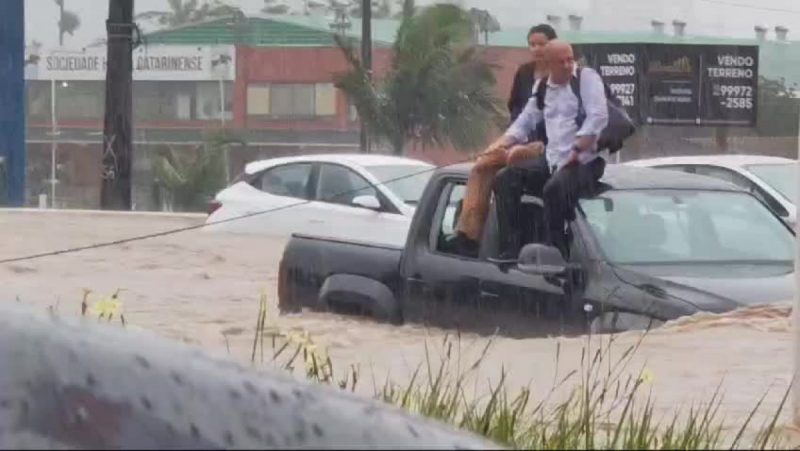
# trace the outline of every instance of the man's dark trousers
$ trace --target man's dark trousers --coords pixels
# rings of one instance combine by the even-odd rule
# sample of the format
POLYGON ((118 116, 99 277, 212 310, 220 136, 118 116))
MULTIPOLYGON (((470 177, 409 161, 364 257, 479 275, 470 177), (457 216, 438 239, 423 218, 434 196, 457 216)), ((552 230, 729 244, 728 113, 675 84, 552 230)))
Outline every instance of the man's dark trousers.
POLYGON ((523 194, 541 197, 544 203, 544 218, 547 243, 559 249, 564 256, 568 255, 568 245, 565 232, 565 224, 573 219, 579 198, 593 195, 597 187, 598 180, 603 176, 606 163, 602 158, 597 158, 586 164, 575 163, 556 170, 548 167, 546 157, 542 156, 524 164, 505 168, 497 175, 493 186, 498 217, 498 230, 501 240, 502 258, 515 258, 521 246, 522 221, 526 219, 520 217, 521 207, 521 198, 523 194))

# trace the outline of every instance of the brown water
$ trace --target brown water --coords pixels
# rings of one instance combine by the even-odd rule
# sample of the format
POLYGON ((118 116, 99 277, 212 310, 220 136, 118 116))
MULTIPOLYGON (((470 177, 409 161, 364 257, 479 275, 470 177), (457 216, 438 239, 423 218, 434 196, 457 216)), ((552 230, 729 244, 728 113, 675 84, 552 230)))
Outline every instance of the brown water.
MULTIPOLYGON (((91 289, 95 300, 119 289, 129 327, 147 329, 163 336, 198 345, 211 352, 249 363, 260 293, 266 293, 269 300, 269 324, 285 329, 299 328, 310 332, 317 343, 327 348, 338 370, 358 363, 363 378, 373 374, 378 386, 388 377, 401 384, 425 358, 426 342, 435 357, 447 332, 408 325, 399 327, 328 314, 309 313, 277 318, 276 275, 284 240, 261 236, 231 235, 196 231, 108 248, 0 266, 5 301, 16 299, 40 309, 53 305, 62 314, 79 314, 83 289, 91 289)), ((720 383, 725 395, 722 412, 727 418, 743 418, 766 391, 765 411, 774 411, 790 382, 793 360, 788 305, 753 309, 722 316, 702 315, 682 320, 647 335, 629 367, 633 373, 645 367, 654 377, 650 385, 661 412, 709 399, 720 383)), ((0 216, 0 258, 7 258, 197 224, 205 218, 198 216, 135 215, 1 211, 0 216)), ((505 370, 512 388, 530 384, 536 395, 549 393, 554 378, 580 366, 582 352, 587 346, 596 350, 602 338, 560 338, 516 339, 496 337, 482 365, 475 385, 480 393, 505 370)), ((461 357, 465 365, 480 355, 490 339, 465 333, 461 338, 461 357)), ((612 347, 612 358, 640 340, 640 334, 630 333, 617 336, 612 347)), ((362 381, 361 391, 371 394, 372 380, 362 381)))

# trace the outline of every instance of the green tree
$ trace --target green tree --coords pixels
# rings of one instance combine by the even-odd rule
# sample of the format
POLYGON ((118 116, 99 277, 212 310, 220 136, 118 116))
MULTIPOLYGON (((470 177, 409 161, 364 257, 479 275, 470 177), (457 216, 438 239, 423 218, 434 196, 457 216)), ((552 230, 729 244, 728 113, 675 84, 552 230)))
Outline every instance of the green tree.
POLYGON ((489 34, 497 32, 501 30, 500 23, 489 11, 472 7, 469 12, 473 22, 475 37, 475 41, 478 42, 478 37, 483 37, 484 45, 488 45, 489 39, 489 34))
POLYGON ((769 79, 763 76, 759 78, 758 95, 757 128, 760 135, 765 136, 798 136, 798 106, 800 102, 796 97, 797 85, 788 85, 786 79, 769 79))
POLYGON ((397 17, 395 18, 403 18, 412 16, 415 12, 415 8, 416 9, 414 0, 402 0, 402 8, 397 17))
POLYGON ((74 36, 74 32, 80 27, 81 21, 78 15, 71 11, 65 10, 64 0, 55 0, 55 2, 59 8, 59 20, 58 24, 59 38, 59 45, 63 47, 64 35, 69 34, 70 36, 74 36))
POLYGON ((351 42, 337 36, 337 41, 350 67, 348 72, 337 76, 336 84, 349 98, 374 139, 388 142, 395 154, 402 155, 410 141, 424 146, 453 144, 456 148, 469 149, 484 145, 488 134, 494 125, 498 125, 501 117, 499 102, 494 93, 495 78, 492 65, 485 62, 472 42, 473 26, 469 14, 454 5, 441 4, 429 7, 404 19, 396 36, 390 69, 382 80, 374 82, 363 66, 351 42))
POLYGON ((290 13, 290 7, 285 3, 280 0, 264 0, 264 6, 261 11, 266 14, 282 15, 290 13))
POLYGON ((168 0, 169 11, 149 11, 136 15, 136 20, 155 20, 159 25, 170 28, 203 21, 215 18, 228 16, 237 13, 240 9, 218 0, 209 1, 205 0, 168 0))
POLYGON ((225 149, 232 144, 245 144, 239 140, 221 134, 212 137, 203 144, 194 149, 179 151, 171 147, 166 147, 162 149, 153 161, 153 169, 157 184, 166 194, 166 204, 174 211, 203 211, 212 197, 228 183, 226 171, 227 159, 225 149))

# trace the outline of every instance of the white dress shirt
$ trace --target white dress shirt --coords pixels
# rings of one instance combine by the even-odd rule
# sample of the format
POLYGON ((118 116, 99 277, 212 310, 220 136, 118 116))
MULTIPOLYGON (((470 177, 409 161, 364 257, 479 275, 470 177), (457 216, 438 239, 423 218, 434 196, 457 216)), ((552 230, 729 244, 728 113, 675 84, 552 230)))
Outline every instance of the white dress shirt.
MULTIPOLYGON (((558 85, 548 81, 544 104, 544 111, 538 110, 535 93, 541 80, 533 88, 534 94, 518 117, 504 135, 512 138, 518 143, 525 143, 537 124, 544 118, 548 140, 546 148, 546 159, 550 167, 560 168, 566 164, 578 138, 584 136, 599 136, 608 123, 608 109, 604 86, 601 78, 597 72, 590 68, 581 68, 580 90, 586 117, 581 127, 575 122, 579 111, 579 100, 573 91, 570 83, 558 85)), ((598 157, 597 152, 582 152, 579 156, 579 161, 584 164, 598 157)))

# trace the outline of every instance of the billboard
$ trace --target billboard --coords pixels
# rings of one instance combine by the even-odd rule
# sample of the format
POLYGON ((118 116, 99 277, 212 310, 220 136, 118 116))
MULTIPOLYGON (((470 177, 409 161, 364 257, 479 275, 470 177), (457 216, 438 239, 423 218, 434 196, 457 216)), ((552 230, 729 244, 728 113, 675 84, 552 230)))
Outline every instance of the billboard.
POLYGON ((582 61, 597 70, 634 119, 641 123, 669 125, 726 125, 755 126, 757 114, 758 64, 758 46, 667 44, 583 44, 576 47, 582 61))

